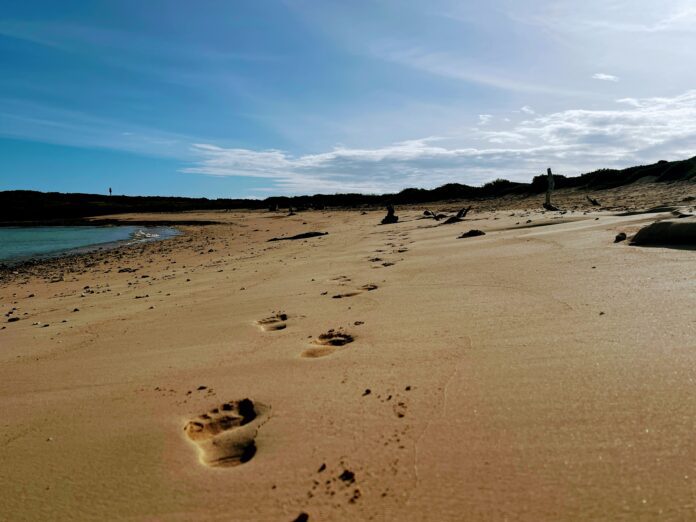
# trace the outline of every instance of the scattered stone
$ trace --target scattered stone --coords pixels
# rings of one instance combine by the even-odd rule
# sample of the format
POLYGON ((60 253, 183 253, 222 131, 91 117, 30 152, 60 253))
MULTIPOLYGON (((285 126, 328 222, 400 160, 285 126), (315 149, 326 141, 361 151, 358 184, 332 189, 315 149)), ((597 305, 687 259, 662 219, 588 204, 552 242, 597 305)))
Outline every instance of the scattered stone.
POLYGON ((627 239, 627 237, 626 233, 622 232, 620 232, 620 233, 616 235, 614 242, 617 243, 623 241, 627 239))
POLYGON ((319 467, 318 471, 319 473, 323 472, 326 468, 326 464, 325 463, 321 463, 323 464, 319 467))
POLYGON ((457 237, 458 239, 465 238, 480 236, 486 235, 485 234, 485 232, 475 229, 473 229, 469 231, 464 233, 457 237))
POLYGON ((365 389, 362 395, 362 396, 366 396, 371 394, 371 390, 368 388, 369 389, 365 389))
POLYGON ((355 480, 355 475, 352 471, 346 470, 344 470, 339 476, 338 478, 343 481, 349 483, 353 483, 355 480))
POLYGON ((18 317, 11 317, 6 321, 9 323, 15 322, 20 320, 20 318, 18 317))

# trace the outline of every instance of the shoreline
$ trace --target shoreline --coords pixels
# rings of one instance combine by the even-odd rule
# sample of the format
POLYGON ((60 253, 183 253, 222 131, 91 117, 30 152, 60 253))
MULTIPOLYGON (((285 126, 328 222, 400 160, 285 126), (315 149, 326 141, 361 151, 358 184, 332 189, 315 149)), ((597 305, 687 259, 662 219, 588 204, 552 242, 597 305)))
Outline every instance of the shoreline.
MULTIPOLYGON (((118 226, 142 226, 146 229, 155 229, 159 230, 168 229, 167 233, 163 236, 138 238, 132 237, 114 241, 108 241, 71 248, 56 250, 56 251, 37 254, 22 255, 7 259, 0 259, 0 278, 3 270, 17 270, 23 267, 36 266, 43 263, 55 262, 59 263, 68 258, 73 258, 77 256, 87 255, 97 252, 103 252, 124 247, 135 246, 145 243, 155 241, 163 241, 168 240, 183 233, 175 227, 169 227, 157 225, 141 225, 121 224, 118 226)), ((99 227, 103 225, 95 224, 89 226, 99 227)))

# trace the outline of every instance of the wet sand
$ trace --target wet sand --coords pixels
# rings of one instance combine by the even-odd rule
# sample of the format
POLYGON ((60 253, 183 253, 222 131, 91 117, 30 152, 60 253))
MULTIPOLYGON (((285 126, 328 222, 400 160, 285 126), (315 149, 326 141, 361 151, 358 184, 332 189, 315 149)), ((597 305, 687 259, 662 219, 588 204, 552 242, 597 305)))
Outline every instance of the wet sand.
MULTIPOLYGON (((400 222, 378 227, 384 211, 306 211, 293 216, 266 212, 188 213, 166 219, 219 221, 219 225, 182 226, 183 235, 173 239, 3 272, 0 290, 0 326, 0 462, 0 518, 11 520, 227 520, 292 521, 305 512, 310 520, 583 520, 690 519, 696 517, 696 251, 690 248, 636 247, 613 239, 671 215, 670 211, 617 215, 668 203, 693 214, 694 183, 631 187, 593 193, 605 207, 590 206, 582 193, 559 191, 556 202, 566 213, 542 212, 538 200, 513 198, 396 209, 400 222), (444 226, 423 216, 424 208, 455 211, 465 204, 474 206, 463 222, 444 226), (290 241, 267 241, 314 231, 329 234, 290 241), (473 228, 486 235, 456 239, 473 228)), ((159 220, 161 215, 132 215, 120 220, 159 220)))

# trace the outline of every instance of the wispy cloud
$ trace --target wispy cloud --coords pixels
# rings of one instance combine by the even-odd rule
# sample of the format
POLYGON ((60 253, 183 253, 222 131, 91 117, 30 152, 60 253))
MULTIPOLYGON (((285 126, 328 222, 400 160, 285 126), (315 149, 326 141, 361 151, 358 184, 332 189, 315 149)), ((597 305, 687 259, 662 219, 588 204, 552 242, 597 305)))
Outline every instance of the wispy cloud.
POLYGON ((614 31, 646 33, 672 32, 676 31, 681 32, 696 32, 696 7, 692 6, 680 6, 673 10, 669 14, 650 23, 630 22, 619 20, 589 20, 585 22, 585 25, 614 31))
POLYGON ((479 63, 470 62, 450 53, 398 45, 393 42, 389 45, 373 46, 372 53, 374 57, 434 75, 470 83, 483 85, 511 92, 522 92, 541 93, 559 95, 574 95, 581 94, 581 91, 561 88, 549 83, 531 83, 520 77, 511 76, 503 72, 486 67, 479 63))
POLYGON ((476 184, 502 177, 523 181, 551 166, 564 173, 575 174, 597 168, 628 165, 693 155, 696 150, 696 89, 672 98, 642 98, 627 107, 610 110, 568 110, 534 117, 510 128, 483 132, 475 137, 489 142, 492 146, 446 146, 452 138, 426 138, 401 142, 379 148, 361 149, 342 147, 323 153, 296 156, 281 150, 258 151, 236 148, 226 148, 208 144, 193 145, 199 160, 183 172, 219 176, 248 176, 273 180, 273 192, 297 193, 344 192, 348 191, 375 192, 395 191, 410 186, 432 187, 448 182, 476 184))
POLYGON ((602 73, 596 73, 592 75, 592 78, 597 80, 615 82, 619 82, 619 77, 614 75, 602 73))
POLYGON ((186 145, 196 138, 189 136, 117 120, 99 117, 78 111, 74 111, 8 98, 0 99, 0 137, 15 138, 83 148, 100 148, 125 151, 144 155, 184 159, 191 157, 186 145))
POLYGON ((525 5, 519 9, 513 3, 505 13, 518 22, 542 25, 552 30, 575 31, 584 32, 590 29, 595 29, 616 32, 645 33, 696 32, 696 8, 691 0, 663 0, 659 3, 648 0, 587 0, 581 4, 575 1, 560 0, 556 2, 540 2, 535 6, 525 5))

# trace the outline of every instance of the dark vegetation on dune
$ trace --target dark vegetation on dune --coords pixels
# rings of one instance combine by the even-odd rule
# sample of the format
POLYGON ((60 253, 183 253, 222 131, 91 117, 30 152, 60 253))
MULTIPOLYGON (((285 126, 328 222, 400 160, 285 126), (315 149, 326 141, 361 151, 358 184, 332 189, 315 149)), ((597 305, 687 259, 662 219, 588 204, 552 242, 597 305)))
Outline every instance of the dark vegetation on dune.
MULTIPOLYGON (((180 197, 147 197, 113 196, 72 193, 47 193, 20 190, 0 192, 0 223, 8 224, 24 222, 78 224, 83 217, 136 212, 176 212, 200 210, 267 209, 322 209, 326 207, 350 208, 402 204, 419 204, 437 201, 468 199, 486 199, 512 195, 529 195, 545 192, 547 185, 547 175, 540 175, 533 178, 532 183, 520 183, 499 179, 479 187, 452 183, 433 189, 408 188, 396 194, 373 195, 355 194, 340 194, 285 197, 270 197, 264 200, 188 198, 180 197)), ((630 167, 622 170, 602 169, 575 177, 554 175, 555 189, 572 188, 592 190, 608 189, 633 183, 642 179, 657 182, 669 182, 696 179, 696 157, 687 160, 673 161, 661 161, 651 165, 630 167)))

